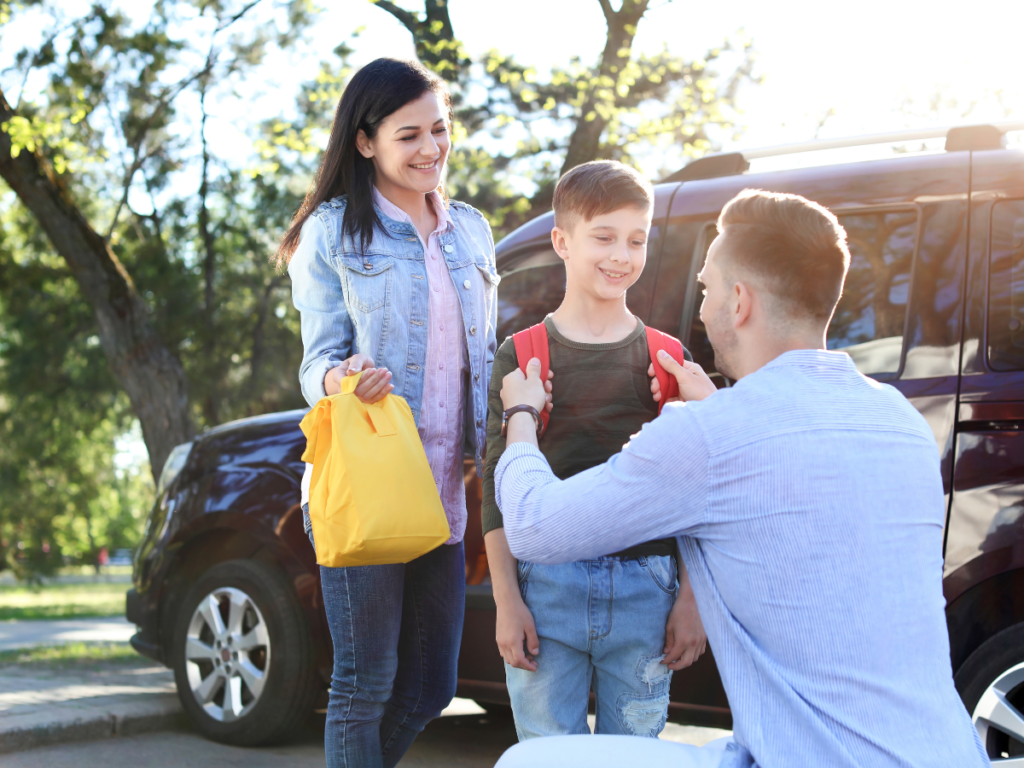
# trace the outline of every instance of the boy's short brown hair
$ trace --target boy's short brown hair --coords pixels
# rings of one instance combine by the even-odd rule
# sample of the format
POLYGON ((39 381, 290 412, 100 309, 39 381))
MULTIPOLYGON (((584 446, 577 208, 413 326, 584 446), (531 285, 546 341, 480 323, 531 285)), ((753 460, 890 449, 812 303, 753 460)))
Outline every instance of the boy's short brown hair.
POLYGON ((563 229, 572 229, 579 220, 589 221, 600 215, 627 207, 634 207, 647 211, 653 206, 654 194, 652 185, 636 170, 620 162, 607 160, 601 160, 585 163, 574 168, 561 177, 555 188, 553 202, 555 225, 563 229))
POLYGON ((812 319, 817 322, 829 322, 841 295, 850 260, 845 231, 834 214, 822 206, 797 195, 748 189, 741 192, 724 207, 717 222, 718 231, 725 239, 724 259, 719 267, 726 275, 736 267, 764 280, 764 288, 781 302, 781 308, 791 320, 812 319))

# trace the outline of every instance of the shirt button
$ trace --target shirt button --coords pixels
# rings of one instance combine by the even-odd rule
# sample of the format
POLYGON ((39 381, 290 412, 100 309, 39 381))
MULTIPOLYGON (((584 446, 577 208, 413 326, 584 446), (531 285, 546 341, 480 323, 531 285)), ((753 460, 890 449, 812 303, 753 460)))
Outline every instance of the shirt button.
POLYGON ((444 408, 445 406, 444 400, 439 402, 439 407, 444 408))
POLYGON ((452 253, 454 249, 452 245, 445 245, 444 249, 446 253, 452 253))
POLYGON ((443 367, 443 363, 440 363, 438 367, 439 367, 439 369, 443 370, 444 366, 443 367))
POLYGON ((475 335, 476 331, 476 326, 472 326, 470 329, 470 333, 471 335, 475 335))
POLYGON ((440 287, 438 286, 434 286, 434 290, 435 292, 439 292, 440 291, 440 287))
POLYGON ((466 280, 465 280, 463 284, 465 289, 470 289, 471 285, 470 281, 468 279, 466 280))
POLYGON ((431 253, 431 259, 437 260, 436 259, 437 257, 435 253, 431 253))
POLYGON ((442 323, 440 326, 439 324, 439 330, 443 331, 444 329, 444 327, 442 323))

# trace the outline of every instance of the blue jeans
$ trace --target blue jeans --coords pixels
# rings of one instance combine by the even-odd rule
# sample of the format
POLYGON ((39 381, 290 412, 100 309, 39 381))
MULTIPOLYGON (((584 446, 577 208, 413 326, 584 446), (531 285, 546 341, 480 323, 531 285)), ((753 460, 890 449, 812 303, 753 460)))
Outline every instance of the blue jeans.
POLYGON ((321 566, 321 582, 326 614, 334 646, 334 664, 325 731, 325 749, 328 768, 390 768, 396 765, 425 726, 449 704, 455 693, 465 602, 465 547, 461 544, 443 545, 407 564, 330 568, 321 566))
POLYGON ((668 708, 671 671, 662 663, 666 623, 679 586, 676 558, 666 556, 631 559, 607 557, 558 565, 519 563, 520 590, 535 620, 539 643, 536 673, 506 666, 506 676, 519 740, 544 736, 588 734, 587 711, 591 686, 596 696, 596 733, 658 737, 664 726, 668 708))

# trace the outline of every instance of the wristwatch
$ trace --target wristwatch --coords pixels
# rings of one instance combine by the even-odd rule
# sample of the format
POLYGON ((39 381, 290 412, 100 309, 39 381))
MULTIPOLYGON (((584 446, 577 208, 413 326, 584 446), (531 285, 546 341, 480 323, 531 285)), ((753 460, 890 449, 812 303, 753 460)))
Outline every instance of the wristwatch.
POLYGON ((507 433, 508 422, 511 416, 520 412, 526 412, 531 414, 535 420, 537 427, 537 437, 540 438, 544 429, 544 425, 536 408, 530 405, 522 404, 511 407, 503 412, 501 428, 501 436, 505 437, 507 433))

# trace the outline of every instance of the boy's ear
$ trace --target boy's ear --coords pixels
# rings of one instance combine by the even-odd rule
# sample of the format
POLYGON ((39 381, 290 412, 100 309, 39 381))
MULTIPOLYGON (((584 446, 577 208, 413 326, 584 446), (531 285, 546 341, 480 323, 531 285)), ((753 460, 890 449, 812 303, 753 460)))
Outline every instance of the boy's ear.
POLYGON ((558 227, 554 227, 551 232, 552 246, 558 256, 564 261, 568 260, 569 256, 567 241, 568 235, 564 230, 558 227))

